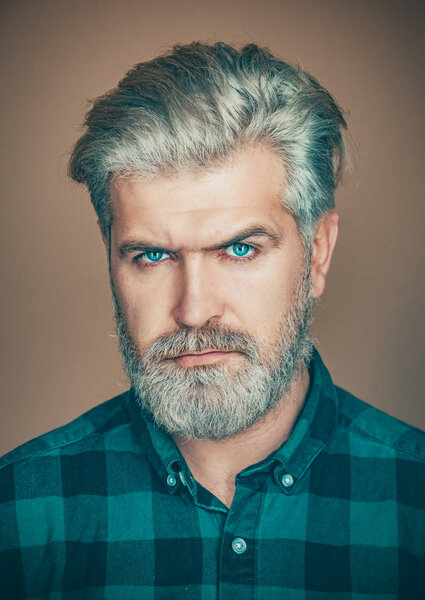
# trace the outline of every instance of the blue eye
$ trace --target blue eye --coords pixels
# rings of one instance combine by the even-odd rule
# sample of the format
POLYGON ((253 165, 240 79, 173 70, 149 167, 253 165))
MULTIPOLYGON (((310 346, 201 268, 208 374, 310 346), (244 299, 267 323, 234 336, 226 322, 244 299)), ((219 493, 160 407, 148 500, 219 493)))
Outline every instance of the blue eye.
POLYGON ((235 256, 241 257, 245 257, 251 249, 253 251, 253 247, 247 244, 241 243, 235 243, 230 247, 235 254, 235 256))
POLYGON ((159 262, 163 257, 165 253, 163 251, 157 250, 155 251, 148 251, 144 253, 142 259, 148 259, 143 262, 159 262))

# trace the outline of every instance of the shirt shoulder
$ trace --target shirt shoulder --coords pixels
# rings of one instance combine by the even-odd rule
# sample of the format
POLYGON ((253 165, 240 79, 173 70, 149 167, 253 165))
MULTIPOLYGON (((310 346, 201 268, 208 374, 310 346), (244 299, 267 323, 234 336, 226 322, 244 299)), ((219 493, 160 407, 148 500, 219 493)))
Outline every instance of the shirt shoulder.
POLYGON ((394 452, 416 461, 425 462, 425 432, 382 411, 361 400, 340 387, 335 386, 339 402, 339 425, 346 429, 348 433, 361 438, 372 445, 377 444, 394 454, 394 452))
POLYGON ((127 407, 129 392, 127 391, 96 406, 65 425, 56 428, 17 447, 0 458, 0 471, 8 466, 17 464, 23 461, 50 453, 61 448, 76 446, 85 440, 97 436, 101 437, 106 433, 122 425, 129 423, 129 418, 127 407))

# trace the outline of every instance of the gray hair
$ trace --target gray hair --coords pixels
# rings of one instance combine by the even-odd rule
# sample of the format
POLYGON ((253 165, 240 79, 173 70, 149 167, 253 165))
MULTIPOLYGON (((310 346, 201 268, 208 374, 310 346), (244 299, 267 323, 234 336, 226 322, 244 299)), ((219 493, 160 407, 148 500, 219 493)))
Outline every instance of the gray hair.
POLYGON ((329 93, 310 74, 275 57, 266 49, 250 43, 239 50, 222 42, 211 44, 196 42, 186 45, 175 45, 171 51, 152 60, 136 64, 119 83, 117 87, 95 100, 85 119, 85 131, 74 147, 69 166, 70 177, 75 181, 86 184, 103 232, 111 225, 110 186, 115 178, 136 174, 152 177, 205 168, 213 168, 239 149, 257 143, 268 146, 281 157, 287 176, 282 193, 282 203, 295 219, 305 247, 311 247, 318 218, 335 206, 334 191, 339 179, 345 158, 345 145, 341 130, 347 128, 342 111, 329 93))

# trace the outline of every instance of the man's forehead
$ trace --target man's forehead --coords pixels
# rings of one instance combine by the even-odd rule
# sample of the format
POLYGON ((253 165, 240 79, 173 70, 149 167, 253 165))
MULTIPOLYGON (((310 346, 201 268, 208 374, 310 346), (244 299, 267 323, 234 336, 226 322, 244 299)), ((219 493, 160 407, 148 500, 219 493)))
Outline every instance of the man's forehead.
POLYGON ((259 147, 248 149, 233 157, 216 169, 205 172, 184 172, 171 176, 144 177, 140 175, 129 176, 118 178, 111 187, 112 208, 114 220, 118 219, 121 225, 142 218, 146 224, 160 219, 189 219, 193 216, 194 220, 206 218, 217 222, 240 218, 244 215, 258 217, 259 213, 269 211, 281 207, 281 198, 284 181, 284 172, 281 160, 274 152, 259 147))

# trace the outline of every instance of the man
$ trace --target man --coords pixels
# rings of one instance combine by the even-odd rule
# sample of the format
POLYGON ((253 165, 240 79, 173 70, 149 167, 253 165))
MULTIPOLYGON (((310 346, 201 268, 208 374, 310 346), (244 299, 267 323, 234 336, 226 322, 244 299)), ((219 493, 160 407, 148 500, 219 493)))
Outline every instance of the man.
POLYGON ((70 176, 88 186, 107 252, 119 341, 132 390, 99 406, 69 424, 24 445, 2 458, 1 579, 4 598, 213 599, 416 599, 425 597, 424 436, 420 431, 378 411, 335 386, 309 337, 314 300, 322 295, 338 232, 333 194, 344 160, 344 117, 332 97, 311 76, 252 44, 239 51, 227 45, 193 43, 134 67, 114 90, 95 101, 71 158, 70 176))

